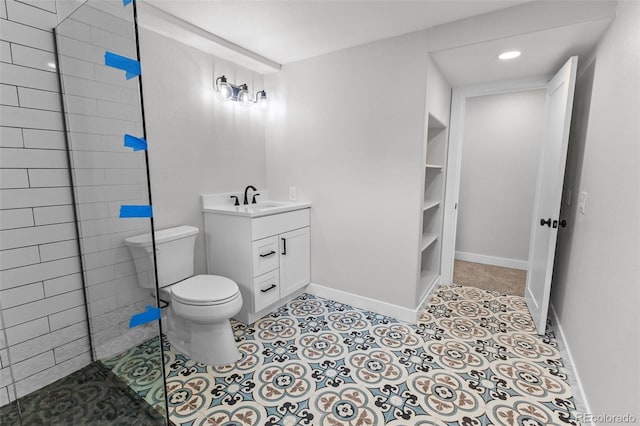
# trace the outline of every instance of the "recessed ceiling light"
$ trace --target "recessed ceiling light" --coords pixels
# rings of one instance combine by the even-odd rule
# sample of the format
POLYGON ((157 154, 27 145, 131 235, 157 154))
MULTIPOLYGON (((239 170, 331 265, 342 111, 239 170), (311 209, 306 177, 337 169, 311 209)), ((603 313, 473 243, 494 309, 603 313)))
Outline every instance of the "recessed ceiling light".
POLYGON ((514 50, 515 51, 507 51, 502 53, 497 57, 502 60, 507 60, 516 58, 520 56, 522 52, 518 51, 514 50))
POLYGON ((48 62, 50 63, 47 63, 47 65, 49 68, 56 69, 56 63, 52 62, 48 62))

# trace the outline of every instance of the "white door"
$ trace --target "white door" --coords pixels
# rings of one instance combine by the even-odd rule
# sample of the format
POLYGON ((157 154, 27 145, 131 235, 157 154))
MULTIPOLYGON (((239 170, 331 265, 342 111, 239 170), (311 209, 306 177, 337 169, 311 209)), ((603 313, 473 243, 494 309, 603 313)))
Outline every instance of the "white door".
POLYGON ((280 275, 281 297, 285 296, 302 287, 310 282, 310 231, 309 227, 299 229, 279 235, 280 243, 280 275))
POLYGON ((577 57, 572 57, 558 72, 548 84, 547 91, 546 131, 540 159, 534 212, 529 252, 529 266, 525 294, 526 302, 539 334, 545 334, 558 227, 563 183, 567 151, 577 66, 577 57))

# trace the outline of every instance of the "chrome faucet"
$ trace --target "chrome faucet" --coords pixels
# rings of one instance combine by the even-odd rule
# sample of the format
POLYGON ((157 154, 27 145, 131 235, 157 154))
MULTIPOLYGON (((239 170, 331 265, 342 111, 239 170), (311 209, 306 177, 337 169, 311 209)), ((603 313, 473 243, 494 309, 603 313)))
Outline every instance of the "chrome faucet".
MULTIPOLYGON (((248 205, 249 204, 248 197, 248 193, 249 189, 255 191, 257 190, 254 186, 250 185, 246 187, 244 191, 244 198, 243 203, 244 205, 248 205)), ((254 196, 253 203, 256 203, 255 198, 254 196)))

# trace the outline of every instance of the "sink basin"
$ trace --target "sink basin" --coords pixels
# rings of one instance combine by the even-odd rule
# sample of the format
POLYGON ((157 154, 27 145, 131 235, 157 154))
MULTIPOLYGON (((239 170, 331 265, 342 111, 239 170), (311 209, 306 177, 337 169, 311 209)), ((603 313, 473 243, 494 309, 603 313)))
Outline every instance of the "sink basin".
POLYGON ((207 194, 202 196, 203 208, 203 213, 213 213, 251 217, 257 217, 297 210, 311 207, 311 203, 307 202, 289 201, 278 201, 268 200, 260 201, 256 204, 252 204, 236 206, 231 203, 227 194, 220 196, 217 194, 207 194))
POLYGON ((244 207, 252 208, 258 210, 263 210, 272 208, 281 207, 288 204, 289 203, 284 202, 266 201, 268 202, 263 202, 246 206, 244 207))

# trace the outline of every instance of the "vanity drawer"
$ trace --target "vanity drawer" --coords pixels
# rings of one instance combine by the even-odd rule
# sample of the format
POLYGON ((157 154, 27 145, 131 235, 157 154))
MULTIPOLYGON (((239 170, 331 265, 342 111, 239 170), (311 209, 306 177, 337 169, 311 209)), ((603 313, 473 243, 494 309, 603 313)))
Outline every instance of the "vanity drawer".
POLYGON ((254 311, 257 312, 276 302, 280 299, 280 293, 279 270, 274 270, 254 278, 253 292, 254 296, 254 311))
POLYGON ((252 240, 256 240, 308 226, 310 222, 309 215, 309 208, 303 208, 303 209, 260 217, 255 218, 251 220, 252 234, 252 240))
POLYGON ((253 272, 253 276, 256 277, 274 269, 278 268, 278 260, 279 256, 278 251, 278 241, 277 236, 270 237, 255 241, 252 242, 252 252, 253 272))

